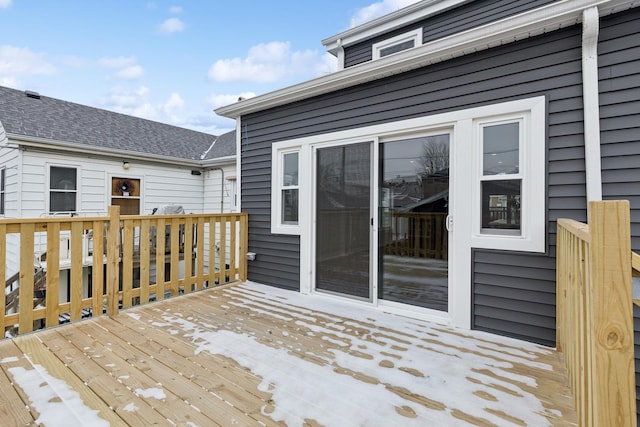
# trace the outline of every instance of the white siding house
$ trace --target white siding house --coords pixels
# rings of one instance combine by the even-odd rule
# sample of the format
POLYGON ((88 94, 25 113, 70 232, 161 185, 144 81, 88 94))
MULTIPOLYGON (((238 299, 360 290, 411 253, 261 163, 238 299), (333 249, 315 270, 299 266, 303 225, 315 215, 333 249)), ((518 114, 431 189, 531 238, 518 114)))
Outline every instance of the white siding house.
MULTIPOLYGON (((236 211, 235 181, 236 175, 235 132, 216 136, 43 96, 36 93, 0 87, 0 218, 30 218, 54 215, 105 215, 110 205, 121 205, 121 214, 152 214, 156 209, 171 205, 181 206, 186 213, 215 213, 236 211)), ((8 279, 19 270, 19 242, 8 235, 6 266, 8 279)), ((61 265, 61 282, 68 279, 61 265)), ((66 295, 61 295, 61 300, 66 301, 66 295)), ((35 262, 38 255, 36 243, 35 262)))

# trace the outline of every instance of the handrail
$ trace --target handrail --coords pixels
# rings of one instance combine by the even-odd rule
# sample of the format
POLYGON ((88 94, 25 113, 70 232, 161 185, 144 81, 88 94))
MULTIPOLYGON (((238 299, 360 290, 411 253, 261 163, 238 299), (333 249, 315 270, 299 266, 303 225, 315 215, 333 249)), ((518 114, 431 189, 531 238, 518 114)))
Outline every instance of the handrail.
POLYGON ((637 271, 640 272, 640 255, 634 252, 631 253, 632 257, 632 268, 637 271))
MULTIPOLYGON (((0 331, 14 334, 29 332, 40 327, 58 325, 62 315, 76 321, 88 315, 116 315, 120 309, 202 289, 213 285, 246 280, 247 213, 120 216, 118 206, 111 206, 108 216, 0 219, 0 259, 13 259, 14 269, 19 266, 16 302, 13 294, 10 301, 5 292, 0 292, 0 305, 5 307, 5 311, 0 317, 0 331), (71 290, 60 286, 61 273, 66 270, 71 290), (35 280, 46 275, 46 286, 42 295, 42 283, 37 286, 35 280), (42 247, 46 248, 46 259, 33 256, 42 247), (64 240, 64 257, 61 257, 60 239, 64 240)), ((5 277, 12 263, 0 263, 0 277, 5 277)))
POLYGON ((631 269, 632 261, 630 245, 630 214, 628 201, 589 202, 589 225, 566 219, 558 219, 557 250, 557 349, 563 353, 575 401, 580 426, 636 426, 636 406, 633 338, 634 334, 631 289, 631 269))

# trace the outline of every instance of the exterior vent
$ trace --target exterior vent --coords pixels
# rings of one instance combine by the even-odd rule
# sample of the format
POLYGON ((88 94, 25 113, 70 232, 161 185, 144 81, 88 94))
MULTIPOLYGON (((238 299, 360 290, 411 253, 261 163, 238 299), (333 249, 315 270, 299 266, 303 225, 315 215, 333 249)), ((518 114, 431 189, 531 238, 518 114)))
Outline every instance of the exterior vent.
POLYGON ((24 92, 27 97, 35 99, 39 99, 41 98, 39 93, 34 91, 25 90, 25 92, 24 92))

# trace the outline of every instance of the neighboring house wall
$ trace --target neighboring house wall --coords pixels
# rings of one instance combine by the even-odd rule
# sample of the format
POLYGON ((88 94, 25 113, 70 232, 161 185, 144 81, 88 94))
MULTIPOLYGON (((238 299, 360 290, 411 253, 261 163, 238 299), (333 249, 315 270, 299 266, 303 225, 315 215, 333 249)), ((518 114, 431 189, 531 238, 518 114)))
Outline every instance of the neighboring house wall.
POLYGON ((632 249, 640 253, 640 42, 640 11, 638 8, 604 18, 601 23, 599 50, 600 107, 601 121, 601 142, 603 199, 629 199, 631 207, 631 219, 632 249))
POLYGON ((417 28, 423 28, 423 44, 489 23, 515 15, 551 3, 557 0, 522 0, 510 2, 502 0, 486 0, 484 1, 473 1, 454 9, 423 20, 408 26, 351 46, 345 47, 345 68, 372 60, 372 48, 373 44, 417 28))
MULTIPOLYGON (((6 202, 7 218, 24 217, 42 217, 48 210, 49 185, 48 176, 49 165, 78 168, 78 176, 77 211, 84 215, 105 215, 111 202, 111 185, 113 177, 139 179, 141 187, 140 206, 140 214, 151 214, 153 209, 166 205, 181 205, 187 213, 220 212, 221 182, 219 178, 206 172, 199 175, 193 175, 190 167, 139 161, 129 159, 130 169, 124 170, 120 160, 101 158, 93 158, 41 151, 0 148, 0 159, 10 172, 7 176, 8 192, 6 202)), ((7 278, 19 270, 19 236, 10 235, 8 239, 6 264, 7 268, 7 278)), ((224 204, 225 212, 230 212, 231 202, 229 187, 225 187, 225 197, 224 204)), ((235 164, 223 166, 227 177, 236 176, 235 164)), ((231 181, 226 181, 227 186, 231 186, 231 181)))
POLYGON ((28 151, 23 153, 22 178, 22 217, 38 217, 48 211, 48 166, 52 165, 79 168, 77 211, 94 214, 105 213, 111 202, 111 177, 121 177, 141 180, 140 214, 151 214, 153 209, 165 205, 180 205, 189 213, 201 213, 203 209, 202 197, 204 185, 202 176, 192 175, 189 167, 177 167, 165 164, 154 164, 130 160, 130 170, 123 169, 122 162, 107 159, 80 157, 57 153, 28 151))
MULTIPOLYGON (((8 142, 1 123, 0 124, 0 164, 5 170, 5 213, 0 217, 7 218, 20 217, 19 205, 20 195, 19 168, 21 153, 16 149, 10 148, 6 146, 8 142)), ((19 236, 13 235, 8 235, 7 239, 5 263, 6 269, 6 276, 9 277, 17 272, 16 262, 19 258, 19 236)))
POLYGON ((232 165, 228 165, 206 170, 203 175, 204 183, 204 212, 238 212, 235 200, 237 200, 234 193, 237 177, 235 163, 232 165))
MULTIPOLYGON (((5 211, 4 215, 0 215, 9 218, 20 216, 19 207, 20 194, 19 171, 20 158, 21 154, 17 149, 9 148, 5 146, 0 146, 0 164, 5 170, 5 211)), ((0 141, 2 138, 0 135, 0 141)))
MULTIPOLYGON (((258 259, 249 266, 250 278, 270 284, 297 289, 299 277, 299 238, 295 236, 275 236, 270 234, 270 144, 283 140, 417 117, 545 94, 548 100, 548 240, 551 256, 555 254, 555 220, 562 216, 586 221, 584 155, 582 129, 581 27, 577 25, 519 42, 494 48, 430 66, 262 112, 247 115, 242 118, 242 207, 250 216, 250 250, 258 253, 258 259)), ((476 295, 472 299, 474 317, 471 324, 474 328, 518 337, 550 345, 555 345, 555 286, 549 281, 554 275, 555 265, 554 258, 524 253, 502 252, 496 257, 494 251, 476 250, 473 264, 476 295), (508 283, 516 286, 523 277, 528 279, 531 292, 510 292, 507 298, 499 297, 504 290, 494 279, 502 274, 508 264, 508 283), (524 312, 538 315, 532 326, 537 332, 519 332, 524 312), (540 272, 534 275, 526 265, 536 265, 540 272)))

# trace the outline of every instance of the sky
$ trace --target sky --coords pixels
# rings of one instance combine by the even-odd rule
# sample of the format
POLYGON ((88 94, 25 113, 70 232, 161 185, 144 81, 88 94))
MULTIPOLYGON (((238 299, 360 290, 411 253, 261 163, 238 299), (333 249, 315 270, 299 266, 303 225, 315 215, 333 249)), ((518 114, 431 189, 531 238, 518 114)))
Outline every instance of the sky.
POLYGON ((234 121, 215 115, 214 109, 237 101, 239 97, 250 98, 333 72, 337 69, 336 59, 325 51, 322 40, 413 3, 418 0, 277 0, 270 2, 239 0, 232 1, 174 0, 64 0, 54 1, 32 0, 0 0, 0 85, 22 90, 36 91, 43 95, 218 135, 234 128, 234 121))

